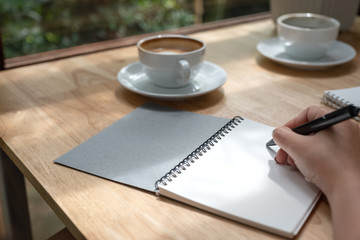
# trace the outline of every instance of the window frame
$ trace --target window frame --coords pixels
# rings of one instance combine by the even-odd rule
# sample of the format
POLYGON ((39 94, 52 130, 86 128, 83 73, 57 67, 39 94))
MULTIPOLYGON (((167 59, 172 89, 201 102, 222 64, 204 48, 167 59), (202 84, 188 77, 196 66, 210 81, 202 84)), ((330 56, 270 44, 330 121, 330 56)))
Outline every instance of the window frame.
POLYGON ((147 36, 159 34, 181 34, 185 35, 197 32, 205 31, 223 27, 226 27, 238 24, 266 19, 272 17, 269 11, 237 17, 206 23, 198 24, 181 28, 158 32, 144 34, 122 38, 86 44, 67 48, 43 52, 29 55, 11 58, 5 58, 4 55, 1 31, 0 28, 0 71, 15 68, 56 60, 82 55, 118 48, 134 45, 139 40, 147 36))
POLYGON ((3 48, 2 39, 1 28, 0 31, 0 71, 5 69, 5 58, 3 48))

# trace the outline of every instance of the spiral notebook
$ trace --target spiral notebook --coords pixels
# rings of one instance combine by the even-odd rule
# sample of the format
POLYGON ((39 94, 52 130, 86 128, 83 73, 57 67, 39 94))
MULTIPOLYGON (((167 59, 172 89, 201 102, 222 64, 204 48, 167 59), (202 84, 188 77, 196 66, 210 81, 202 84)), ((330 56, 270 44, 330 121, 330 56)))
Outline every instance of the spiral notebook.
POLYGON ((236 117, 232 120, 172 109, 152 104, 145 104, 54 161, 57 163, 117 182, 157 193, 159 198, 167 197, 224 217, 286 237, 293 237, 298 233, 320 196, 319 190, 311 184, 305 181, 301 174, 295 169, 277 164, 272 159, 270 150, 264 146, 271 136, 272 127, 247 119, 236 117))
MULTIPOLYGON (((331 107, 336 109, 352 104, 357 106, 360 107, 360 86, 355 87, 347 88, 331 90, 326 90, 323 95, 322 99, 322 103, 323 103, 331 107)), ((356 117, 355 119, 359 121, 360 121, 360 117, 356 117)))

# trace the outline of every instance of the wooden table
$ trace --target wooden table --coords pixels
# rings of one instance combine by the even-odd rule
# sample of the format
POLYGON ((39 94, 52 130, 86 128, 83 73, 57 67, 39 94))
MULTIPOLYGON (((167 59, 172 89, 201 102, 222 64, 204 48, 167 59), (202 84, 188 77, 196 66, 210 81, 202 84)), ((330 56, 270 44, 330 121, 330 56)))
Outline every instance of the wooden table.
MULTIPOLYGON (((102 52, 4 71, 0 72, 0 129, 2 156, 2 174, 6 176, 1 187, 8 194, 2 200, 10 207, 7 214, 13 227, 28 227, 27 214, 20 211, 20 217, 12 207, 18 205, 16 209, 26 210, 22 182, 22 175, 29 180, 77 239, 99 239, 280 239, 280 237, 193 208, 168 199, 160 198, 153 194, 106 180, 55 164, 53 160, 92 136, 144 103, 149 101, 179 109, 216 116, 230 118, 237 114, 273 126, 280 126, 309 105, 321 105, 320 100, 324 90, 349 87, 360 85, 359 55, 354 60, 346 64, 322 71, 304 71, 287 68, 264 58, 256 51, 256 45, 259 41, 275 36, 275 28, 270 19, 193 34, 208 43, 206 60, 220 65, 228 74, 227 82, 220 89, 200 97, 179 101, 164 101, 147 98, 128 91, 121 86, 115 77, 119 69, 137 60, 137 51, 135 46, 102 52), (10 198, 19 194, 14 200, 10 198)), ((299 234, 298 239, 332 239, 329 205, 323 197, 299 234)), ((358 27, 340 35, 340 39, 359 50, 360 46, 360 22, 358 18, 356 23, 358 27)))

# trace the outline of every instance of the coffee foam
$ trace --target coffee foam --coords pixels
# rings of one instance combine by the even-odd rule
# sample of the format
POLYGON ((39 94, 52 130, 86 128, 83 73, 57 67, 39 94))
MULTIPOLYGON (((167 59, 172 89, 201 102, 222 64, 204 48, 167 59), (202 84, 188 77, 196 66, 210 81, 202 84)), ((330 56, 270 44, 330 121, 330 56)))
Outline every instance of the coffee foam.
POLYGON ((294 16, 296 17, 292 17, 283 20, 283 23, 296 27, 314 29, 324 29, 334 27, 334 23, 331 21, 325 19, 314 17, 298 17, 294 16))
POLYGON ((151 39, 146 41, 141 44, 140 47, 147 51, 158 53, 172 54, 177 53, 177 54, 195 51, 203 47, 202 43, 193 39, 184 38, 168 37, 163 37, 165 38, 161 38, 151 39))

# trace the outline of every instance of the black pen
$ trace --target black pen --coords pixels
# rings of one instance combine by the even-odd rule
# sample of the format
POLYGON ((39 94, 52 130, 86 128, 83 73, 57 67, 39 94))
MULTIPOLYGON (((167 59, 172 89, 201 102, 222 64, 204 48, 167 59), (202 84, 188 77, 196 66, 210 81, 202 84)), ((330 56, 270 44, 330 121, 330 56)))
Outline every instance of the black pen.
MULTIPOLYGON (((360 111, 360 108, 353 105, 349 105, 345 107, 344 107, 332 112, 325 115, 319 118, 294 128, 292 130, 297 133, 303 135, 308 135, 324 129, 329 127, 335 124, 353 117, 359 116, 358 115, 360 111)), ((275 143, 272 138, 270 141, 266 143, 266 146, 272 146, 277 144, 275 143)))

